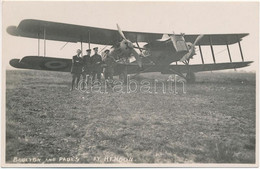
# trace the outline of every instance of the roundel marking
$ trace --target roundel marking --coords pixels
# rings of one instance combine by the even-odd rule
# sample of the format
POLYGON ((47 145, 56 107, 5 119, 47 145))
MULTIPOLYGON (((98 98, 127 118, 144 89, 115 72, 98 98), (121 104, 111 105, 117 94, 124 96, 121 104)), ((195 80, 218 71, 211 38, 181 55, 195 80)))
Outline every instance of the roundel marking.
POLYGON ((44 65, 46 65, 44 66, 50 69, 59 69, 63 68, 67 66, 67 63, 63 61, 49 61, 44 64, 44 65))

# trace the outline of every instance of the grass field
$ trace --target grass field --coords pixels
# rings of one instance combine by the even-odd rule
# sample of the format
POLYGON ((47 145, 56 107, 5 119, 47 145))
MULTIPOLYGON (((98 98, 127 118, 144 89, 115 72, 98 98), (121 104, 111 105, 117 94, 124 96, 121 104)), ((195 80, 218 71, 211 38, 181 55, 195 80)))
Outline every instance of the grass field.
MULTIPOLYGON (((213 72, 196 74, 197 78, 197 83, 186 85, 186 95, 179 90, 179 94, 165 93, 136 93, 122 94, 109 91, 105 94, 95 93, 83 93, 77 90, 69 92, 71 77, 69 73, 9 70, 6 74, 6 163, 23 162, 28 163, 31 158, 35 157, 40 159, 39 163, 176 163, 255 163, 256 107, 255 103, 256 93, 255 74, 234 72, 228 73, 213 72)), ((157 74, 144 74, 135 79, 140 80, 145 78, 149 80, 157 79, 166 80, 168 76, 157 74)))

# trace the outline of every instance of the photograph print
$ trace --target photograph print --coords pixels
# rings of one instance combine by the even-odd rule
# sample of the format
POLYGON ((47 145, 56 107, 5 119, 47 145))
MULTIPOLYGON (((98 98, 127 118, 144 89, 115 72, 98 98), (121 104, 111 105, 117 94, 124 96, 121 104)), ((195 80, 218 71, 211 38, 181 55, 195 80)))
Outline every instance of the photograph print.
POLYGON ((77 167, 193 167, 197 166, 204 167, 254 167, 258 166, 258 96, 258 84, 256 80, 258 75, 259 39, 259 2, 191 2, 171 1, 167 2, 151 1, 140 2, 104 1, 93 2, 89 1, 2 1, 2 11, 2 50, 2 135, 2 166, 9 167, 19 166, 26 167, 31 166, 50 167, 54 166, 77 167))

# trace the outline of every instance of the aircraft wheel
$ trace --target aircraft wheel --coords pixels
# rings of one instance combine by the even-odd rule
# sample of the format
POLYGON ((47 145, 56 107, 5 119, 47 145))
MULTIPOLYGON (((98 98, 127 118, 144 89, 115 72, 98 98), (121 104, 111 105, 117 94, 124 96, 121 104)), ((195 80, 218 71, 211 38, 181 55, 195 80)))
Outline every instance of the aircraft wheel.
POLYGON ((195 81, 195 73, 194 72, 190 72, 186 74, 186 79, 188 83, 194 83, 195 81))

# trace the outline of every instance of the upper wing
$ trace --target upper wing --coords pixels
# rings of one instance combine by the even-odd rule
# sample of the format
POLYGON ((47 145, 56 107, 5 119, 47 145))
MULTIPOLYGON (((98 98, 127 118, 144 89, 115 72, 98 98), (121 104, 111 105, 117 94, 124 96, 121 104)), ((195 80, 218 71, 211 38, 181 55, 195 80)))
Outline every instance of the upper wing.
POLYGON ((18 26, 18 27, 14 26, 10 26, 7 28, 7 32, 12 35, 33 38, 39 39, 37 38, 43 39, 59 41, 72 42, 76 43, 77 42, 83 42, 88 43, 88 42, 98 44, 111 45, 120 37, 117 31, 113 30, 105 29, 90 27, 76 25, 61 23, 51 22, 47 21, 35 20, 27 19, 29 20, 22 20, 18 26), (44 31, 45 33, 45 38, 44 35, 44 31))
MULTIPOLYGON (((250 34, 246 33, 241 33, 239 34, 204 34, 204 35, 197 44, 198 45, 222 45, 233 44, 243 40, 241 39, 250 34)), ((185 35, 184 37, 186 42, 191 42, 193 43, 199 35, 185 35)))
MULTIPOLYGON (((45 39, 50 40, 70 42, 81 42, 98 44, 105 45, 113 45, 121 39, 121 38, 117 30, 108 29, 84 26, 46 21, 37 20, 29 19, 25 19, 27 20, 22 20, 18 26, 8 26, 7 31, 10 35, 32 38, 36 38, 44 39, 44 31, 45 33, 45 39)), ((221 45, 232 44, 242 40, 242 38, 249 34, 243 33, 241 34, 208 34, 203 37, 200 41, 199 45, 210 45, 212 41, 212 45, 221 45)), ((162 33, 153 33, 139 32, 123 31, 127 39, 128 39, 132 42, 152 42, 158 40, 162 38, 164 34, 162 33)), ((185 40, 188 42, 194 42, 198 35, 195 34, 185 35, 185 40)))
MULTIPOLYGON (((112 45, 121 40, 121 38, 117 30, 108 29, 85 26, 83 26, 61 23, 45 21, 28 19, 20 22, 19 27, 14 26, 10 26, 7 28, 7 32, 12 35, 32 38, 36 38, 44 39, 44 31, 46 32, 45 39, 50 40, 70 42, 83 42, 88 43, 88 42, 96 44, 107 45, 112 45)), ((125 36, 131 41, 134 42, 138 41, 139 42, 147 42, 162 38, 162 34, 151 33, 131 32, 124 31, 125 36)))

